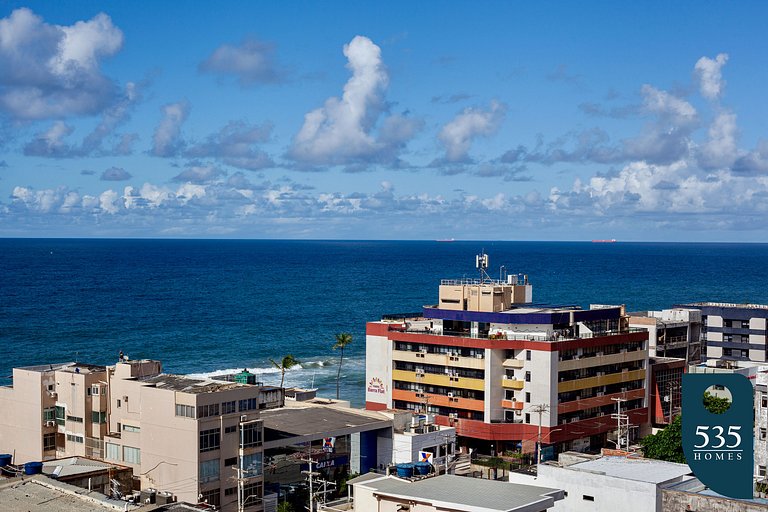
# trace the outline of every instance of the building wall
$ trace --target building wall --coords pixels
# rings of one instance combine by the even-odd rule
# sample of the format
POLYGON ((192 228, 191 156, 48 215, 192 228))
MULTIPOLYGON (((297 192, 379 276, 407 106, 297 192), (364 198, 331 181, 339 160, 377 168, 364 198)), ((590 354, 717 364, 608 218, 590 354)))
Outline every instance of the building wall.
POLYGON ((538 467, 538 477, 510 472, 510 482, 514 483, 563 489, 567 494, 564 499, 556 502, 552 510, 556 512, 651 512, 660 510, 661 502, 661 493, 655 484, 633 480, 621 479, 599 474, 573 470, 544 464, 538 467))
POLYGON ((697 511, 720 512, 764 512, 768 509, 768 505, 747 502, 733 499, 721 498, 699 494, 667 490, 662 490, 662 501, 661 512, 697 511))
MULTIPOLYGON (((13 387, 0 387, 0 452, 4 453, 15 454, 14 462, 18 464, 30 461, 40 461, 44 459, 43 448, 43 432, 57 432, 55 427, 44 428, 42 413, 43 405, 53 406, 54 402, 45 391, 47 385, 54 382, 53 374, 47 375, 39 372, 14 369, 13 373, 14 383, 13 387), (42 398, 45 392, 46 398, 42 398)), ((55 459, 55 452, 47 457, 55 459)))
MULTIPOLYGON (((392 343, 386 335, 369 334, 366 337, 366 403, 368 408, 386 409, 392 407, 392 396, 391 392, 392 380, 392 343)), ((387 324, 382 324, 386 333, 387 324)), ((369 324, 369 331, 371 326, 376 324, 369 324)))
POLYGON ((754 473, 755 479, 764 481, 768 479, 767 471, 768 465, 768 369, 764 368, 758 372, 757 371, 755 385, 755 405, 754 403, 755 417, 754 446, 754 473))

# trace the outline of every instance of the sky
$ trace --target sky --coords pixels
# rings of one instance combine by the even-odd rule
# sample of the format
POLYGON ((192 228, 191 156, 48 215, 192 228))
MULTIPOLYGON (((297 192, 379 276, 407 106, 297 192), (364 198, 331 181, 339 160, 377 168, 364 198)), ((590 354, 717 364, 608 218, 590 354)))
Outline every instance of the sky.
POLYGON ((124 237, 388 239, 707 241, 764 242, 768 233, 768 40, 764 28, 768 5, 761 2, 236 2, 0 2, 0 237, 124 237))

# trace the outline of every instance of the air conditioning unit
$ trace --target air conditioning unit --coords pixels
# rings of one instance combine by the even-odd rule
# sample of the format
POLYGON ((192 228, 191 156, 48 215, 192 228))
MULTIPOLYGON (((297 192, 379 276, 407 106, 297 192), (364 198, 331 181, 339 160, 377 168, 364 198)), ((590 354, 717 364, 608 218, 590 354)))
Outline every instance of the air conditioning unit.
POLYGON ((477 353, 475 357, 478 359, 482 359, 484 355, 483 353, 477 353))
POLYGON ((240 418, 240 422, 243 422, 247 421, 248 417, 247 415, 241 415, 240 418))
POLYGON ((596 396, 604 396, 604 392, 600 391, 596 393, 596 396))
POLYGON ((424 369, 418 368, 415 371, 416 374, 423 374, 425 373, 424 369))
POLYGON ((598 357, 604 356, 602 355, 605 353, 601 352, 596 352, 595 356, 596 355, 598 357))
POLYGON ((605 413, 603 412, 598 412, 596 416, 599 417, 601 417, 605 415, 605 413))
POLYGON ((622 387, 621 390, 621 392, 627 392, 628 388, 626 387, 622 387))
POLYGON ((127 403, 129 398, 128 396, 123 396, 123 401, 127 403))
POLYGON ((454 393, 453 392, 449 392, 448 394, 447 392, 447 395, 449 398, 453 398, 454 397, 454 393))
POLYGON ((48 391, 49 398, 50 397, 56 399, 58 395, 57 392, 53 391, 48 391))
POLYGON ((523 415, 522 414, 522 410, 515 410, 515 414, 519 416, 523 415))
POLYGON ((456 413, 449 413, 448 417, 451 419, 458 419, 458 414, 456 413))
POLYGON ((45 424, 46 427, 52 427, 56 425, 56 422, 52 420, 48 420, 50 421, 46 421, 45 424))

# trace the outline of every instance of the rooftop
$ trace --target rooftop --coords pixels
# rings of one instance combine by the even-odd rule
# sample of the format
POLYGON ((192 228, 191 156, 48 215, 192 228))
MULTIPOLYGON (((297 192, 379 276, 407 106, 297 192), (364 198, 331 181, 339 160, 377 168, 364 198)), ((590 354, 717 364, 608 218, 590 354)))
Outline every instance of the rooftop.
POLYGON ((656 460, 610 456, 604 456, 593 460, 573 464, 567 467, 568 469, 606 475, 617 478, 658 484, 693 473, 688 465, 656 460))
POLYGON ((66 362, 62 363, 58 363, 20 367, 17 369, 42 373, 54 371, 67 371, 75 373, 89 373, 102 372, 106 370, 106 366, 77 362, 66 362))
POLYGON ((701 302, 695 302, 679 305, 675 307, 715 307, 728 308, 751 309, 768 309, 768 305, 760 304, 738 303, 734 303, 712 302, 705 301, 701 302))
POLYGON ((476 510, 499 512, 508 512, 525 509, 535 504, 542 504, 541 509, 553 506, 555 501, 563 498, 563 491, 558 489, 462 477, 451 475, 442 475, 413 481, 408 481, 393 477, 381 477, 356 484, 374 490, 376 494, 400 499, 426 501, 436 508, 476 510))
POLYGON ((392 424, 389 420, 376 413, 361 410, 345 409, 331 405, 321 405, 310 402, 298 402, 296 406, 288 406, 283 408, 260 411, 259 418, 263 420, 265 432, 265 441, 269 441, 291 437, 307 437, 318 438, 336 434, 343 435, 343 431, 362 431, 382 428, 392 424))
POLYGON ((158 375, 142 379, 143 383, 153 385, 158 388, 194 394, 210 393, 249 386, 250 385, 223 381, 217 381, 205 378, 193 378, 185 375, 163 374, 158 375))
POLYGON ((54 473, 58 467, 59 469, 57 474, 59 478, 63 478, 76 475, 83 475, 97 471, 102 471, 117 467, 128 469, 127 467, 120 466, 111 463, 90 459, 83 457, 69 457, 69 458, 47 461, 43 463, 43 473, 48 475, 54 473))
POLYGON ((58 512, 104 512, 112 510, 135 510, 136 506, 127 504, 127 502, 111 499, 100 493, 93 492, 52 480, 42 475, 37 475, 23 480, 14 479, 0 484, 0 502, 3 512, 50 512, 54 510, 58 512))

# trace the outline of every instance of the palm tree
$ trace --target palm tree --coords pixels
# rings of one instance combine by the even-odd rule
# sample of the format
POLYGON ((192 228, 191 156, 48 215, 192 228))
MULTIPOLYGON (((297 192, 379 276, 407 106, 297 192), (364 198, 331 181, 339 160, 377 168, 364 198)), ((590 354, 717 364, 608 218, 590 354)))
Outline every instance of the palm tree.
POLYGON ((289 369, 301 363, 293 355, 289 354, 282 358, 282 359, 279 363, 273 359, 268 360, 281 372, 281 376, 280 387, 283 387, 285 372, 289 369))
POLYGON ((336 399, 339 400, 340 380, 340 376, 343 360, 344 348, 348 345, 352 343, 353 339, 351 333, 339 333, 335 335, 335 342, 332 348, 334 349, 341 349, 340 359, 339 364, 337 376, 337 388, 336 399))

